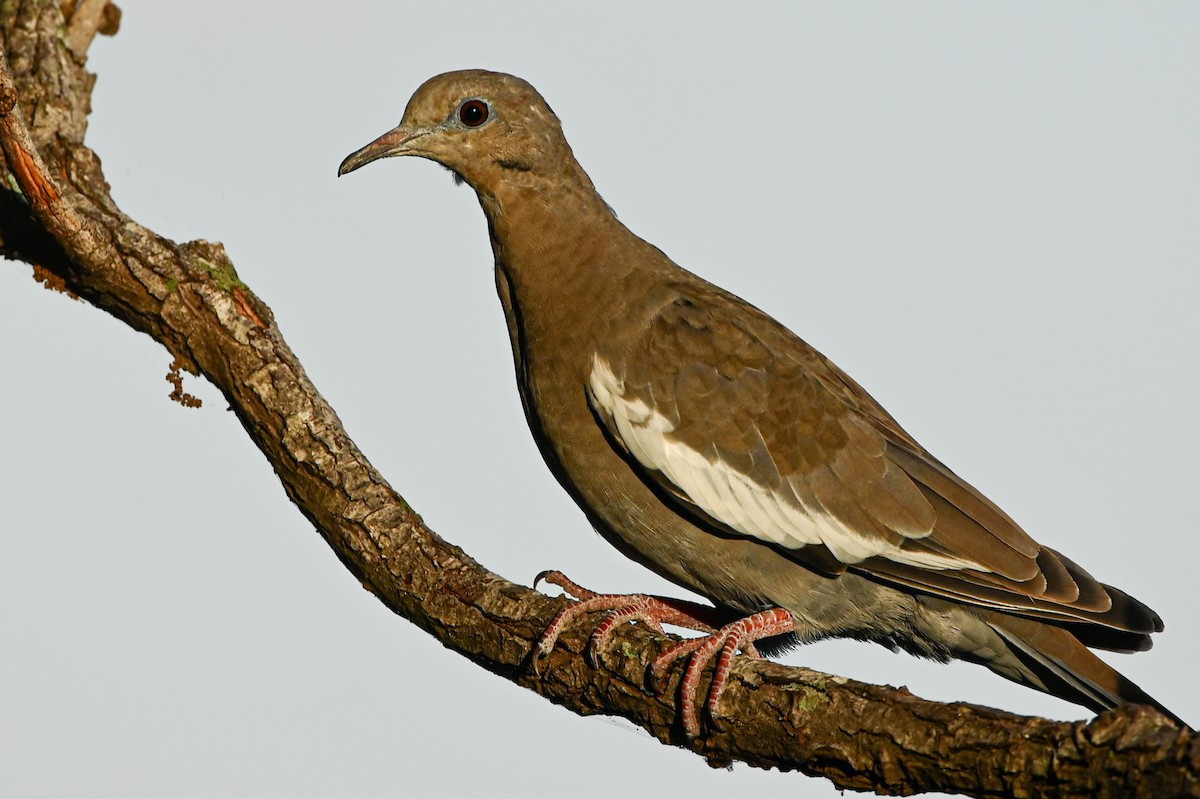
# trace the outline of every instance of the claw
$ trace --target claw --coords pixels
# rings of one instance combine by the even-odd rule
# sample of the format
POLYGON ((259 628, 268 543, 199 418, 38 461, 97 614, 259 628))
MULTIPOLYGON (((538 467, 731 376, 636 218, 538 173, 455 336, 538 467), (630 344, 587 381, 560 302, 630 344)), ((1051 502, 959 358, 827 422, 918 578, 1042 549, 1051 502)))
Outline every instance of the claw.
POLYGON ((567 595, 581 601, 594 598, 600 595, 577 584, 560 571, 556 570, 544 570, 536 576, 532 587, 536 589, 537 585, 543 580, 552 585, 562 588, 567 595))

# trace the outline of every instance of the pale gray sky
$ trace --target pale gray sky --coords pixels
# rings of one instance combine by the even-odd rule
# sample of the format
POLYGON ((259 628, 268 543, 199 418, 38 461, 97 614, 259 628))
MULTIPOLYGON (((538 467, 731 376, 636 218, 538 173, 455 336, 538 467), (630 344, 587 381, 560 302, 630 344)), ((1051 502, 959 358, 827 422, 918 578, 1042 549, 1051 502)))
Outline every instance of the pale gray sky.
MULTIPOLYGON (((400 159, 336 180, 341 158, 397 123, 410 92, 431 74, 467 66, 507 70, 531 80, 559 114, 580 161, 626 224, 684 265, 768 310, 854 375, 924 444, 1045 542, 1156 608, 1168 625, 1152 652, 1108 659, 1192 724, 1200 723, 1194 563, 1200 555, 1200 389, 1197 257, 1200 242, 1200 5, 1185 3, 771 3, 733 12, 728 4, 409 3, 347 0, 343 3, 126 0, 120 36, 95 42, 89 66, 98 73, 90 135, 122 208, 166 237, 224 241, 244 280, 274 308, 282 330, 359 445, 435 529, 508 578, 525 581, 552 566, 597 589, 679 593, 602 543, 542 466, 520 414, 482 214, 472 194, 433 163, 400 159)), ((757 789, 821 798, 838 795, 827 782, 742 768, 718 772, 617 722, 575 717, 451 654, 363 592, 298 512, 211 386, 188 379, 206 406, 190 412, 166 400, 167 352, 102 313, 36 287, 25 265, 0 264, 0 426, 5 520, 0 549, 0 793, 25 797, 321 797, 355 794, 524 796, 570 789, 574 796, 726 796, 757 789)), ((865 645, 823 642, 792 653, 790 661, 950 699, 1067 719, 1086 713, 967 665, 941 666, 865 645)))

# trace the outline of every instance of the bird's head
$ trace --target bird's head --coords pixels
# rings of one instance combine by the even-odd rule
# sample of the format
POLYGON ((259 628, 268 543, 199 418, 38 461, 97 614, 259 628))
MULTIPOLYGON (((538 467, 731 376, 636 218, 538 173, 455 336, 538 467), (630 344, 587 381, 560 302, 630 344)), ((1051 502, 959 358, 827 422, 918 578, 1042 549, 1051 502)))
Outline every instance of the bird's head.
POLYGON ((528 82, 510 75, 482 70, 465 70, 436 75, 419 87, 407 105, 400 125, 347 157, 338 168, 341 176, 380 158, 412 155, 432 159, 448 168, 480 192, 490 192, 498 181, 533 177, 564 178, 580 170, 563 135, 560 121, 538 92, 528 82))

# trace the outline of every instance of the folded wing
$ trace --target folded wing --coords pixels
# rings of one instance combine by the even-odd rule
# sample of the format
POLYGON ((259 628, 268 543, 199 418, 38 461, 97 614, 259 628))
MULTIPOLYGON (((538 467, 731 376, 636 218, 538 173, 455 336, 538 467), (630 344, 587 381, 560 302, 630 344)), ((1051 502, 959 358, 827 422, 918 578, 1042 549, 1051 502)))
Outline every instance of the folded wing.
POLYGON ((975 605, 1054 622, 1071 628, 1085 644, 1123 650, 1148 648, 1148 633, 1162 629, 1160 619, 1144 605, 1097 581, 1071 561, 1034 541, 1006 514, 917 445, 867 393, 814 350, 766 316, 715 289, 707 291, 682 286, 633 342, 595 352, 587 386, 589 401, 609 437, 644 479, 661 487, 680 512, 704 520, 723 533, 749 537, 830 572, 850 569, 881 581, 975 605))

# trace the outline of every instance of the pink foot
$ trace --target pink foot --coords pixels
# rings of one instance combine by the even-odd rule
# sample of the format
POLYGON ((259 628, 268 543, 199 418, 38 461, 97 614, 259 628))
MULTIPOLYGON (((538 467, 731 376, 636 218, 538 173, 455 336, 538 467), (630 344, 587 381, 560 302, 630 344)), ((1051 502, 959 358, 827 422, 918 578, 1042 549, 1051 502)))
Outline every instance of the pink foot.
POLYGON ((661 634, 665 634, 662 627, 664 623, 708 633, 714 632, 720 624, 718 612, 714 608, 685 601, 640 594, 598 594, 580 586, 557 570, 541 572, 535 579, 534 587, 543 580, 562 589, 578 601, 563 608, 551 622, 535 646, 533 664, 536 670, 537 660, 549 654, 553 649, 562 631, 579 616, 596 611, 611 611, 594 630, 585 652, 590 663, 595 667, 597 653, 620 623, 637 621, 661 634))
POLYGON ((619 624, 636 621, 659 633, 663 633, 662 624, 669 624, 706 633, 703 637, 680 642, 655 660, 650 669, 651 687, 658 691, 658 677, 667 666, 684 655, 690 655, 681 685, 682 721, 688 738, 695 738, 701 731, 695 697, 704 666, 716 655, 717 663, 706 704, 710 718, 716 726, 716 713, 735 653, 739 650, 750 657, 761 657, 752 642, 760 639, 793 631, 794 623, 790 614, 781 609, 765 611, 723 626, 721 614, 714 608, 686 601, 648 595, 597 594, 578 585, 558 571, 546 571, 536 576, 534 586, 544 579, 579 600, 560 611, 551 622, 535 646, 531 659, 535 673, 539 659, 552 651, 562 630, 580 615, 603 610, 611 611, 594 630, 585 651, 590 664, 596 665, 598 652, 619 624))
POLYGON ((710 721, 715 729, 720 729, 718 714, 720 700, 731 669, 733 656, 739 650, 748 655, 759 657, 752 643, 760 639, 795 631, 794 619, 786 610, 775 608, 733 622, 706 636, 681 642, 657 658, 651 665, 650 670, 652 683, 657 683, 664 668, 679 658, 690 654, 680 686, 682 721, 685 733, 689 739, 699 736, 700 725, 696 693, 704 667, 715 655, 717 659, 705 706, 710 721))

